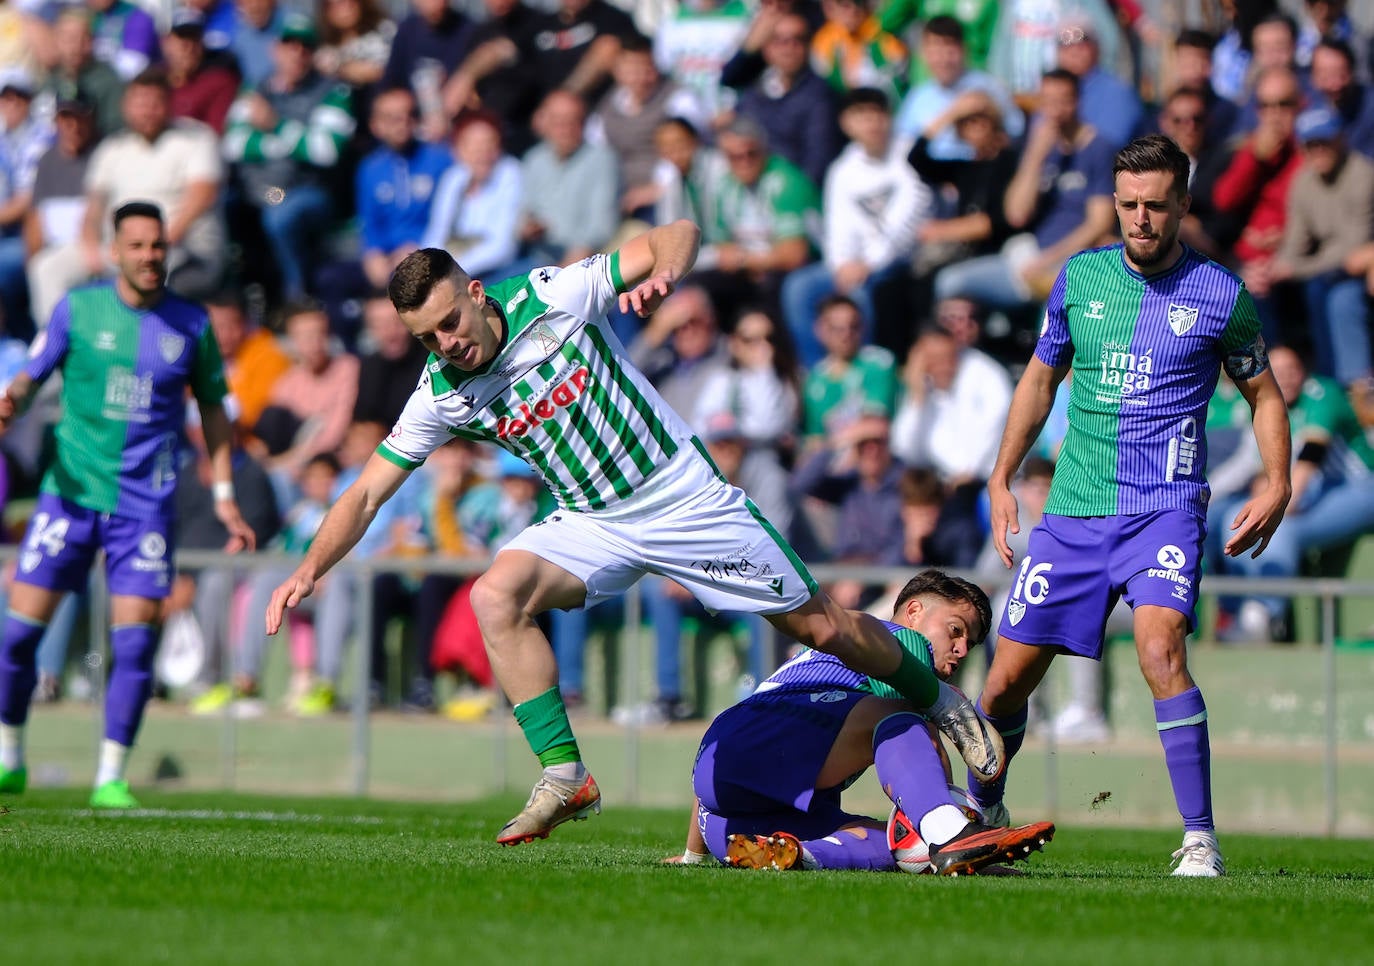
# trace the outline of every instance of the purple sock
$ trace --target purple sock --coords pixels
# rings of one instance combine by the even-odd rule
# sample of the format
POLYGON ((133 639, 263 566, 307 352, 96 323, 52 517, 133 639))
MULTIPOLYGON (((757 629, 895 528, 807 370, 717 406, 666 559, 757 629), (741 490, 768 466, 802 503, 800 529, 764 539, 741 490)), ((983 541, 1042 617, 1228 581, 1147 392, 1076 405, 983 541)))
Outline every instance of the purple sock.
POLYGON ((1206 707, 1199 689, 1194 687, 1182 694, 1154 702, 1157 725, 1177 805, 1187 831, 1214 831, 1211 795, 1210 752, 1206 707))
POLYGON ((1024 706, 1019 710, 1008 715, 994 716, 984 712, 980 698, 977 708, 984 718, 996 729, 1003 739, 1008 766, 994 782, 984 782, 970 770, 968 774, 968 789, 974 800, 984 807, 1001 802, 1004 796, 1006 780, 1011 761, 1019 751, 1024 740, 1028 714, 1028 706, 1024 706))
POLYGON ((817 868, 826 869, 892 871, 896 869, 896 863, 888 844, 885 830, 863 827, 841 829, 822 839, 802 840, 802 846, 814 861, 817 868))
POLYGON ((157 645, 157 628, 148 623, 114 625, 111 630, 111 646, 113 662, 105 705, 105 738, 128 747, 134 745, 144 711, 152 692, 154 659, 157 645))
POLYGON ((0 722, 12 726, 25 725, 37 679, 36 650, 48 625, 8 612, 4 621, 3 636, 0 640, 0 722))
POLYGON ((914 713, 896 713, 884 718, 874 730, 874 763, 879 781, 888 797, 915 823, 939 805, 952 803, 942 762, 933 744, 924 719, 914 713))
MULTIPOLYGON (((889 848, 885 831, 881 829, 854 828, 838 830, 823 838, 800 840, 802 846, 816 862, 817 867, 827 869, 890 871, 895 869, 895 861, 889 848)), ((772 817, 750 816, 740 819, 726 819, 699 806, 698 824, 711 855, 723 863, 727 853, 728 836, 733 833, 768 835, 780 830, 787 831, 791 822, 782 814, 772 817)))

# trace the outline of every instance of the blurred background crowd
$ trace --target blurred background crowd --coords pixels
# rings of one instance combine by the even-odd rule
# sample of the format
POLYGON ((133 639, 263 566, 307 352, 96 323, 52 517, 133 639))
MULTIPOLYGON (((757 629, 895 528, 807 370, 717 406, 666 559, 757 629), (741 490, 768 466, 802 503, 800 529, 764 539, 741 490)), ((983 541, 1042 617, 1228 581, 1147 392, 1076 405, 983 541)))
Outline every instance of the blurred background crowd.
MULTIPOLYGON (((630 356, 807 561, 991 569, 983 495, 1019 367, 1032 350, 1044 299, 1061 265, 1078 249, 1113 242, 1112 155, 1133 136, 1162 130, 1193 160, 1185 241, 1239 273, 1257 300, 1298 438, 1324 441, 1311 468, 1296 479, 1289 524, 1263 560, 1225 563, 1248 573, 1297 575, 1311 550, 1347 544, 1374 526, 1370 306, 1374 282, 1374 11, 1336 0, 401 0, 197 0, 186 7, 118 0, 6 0, 0 4, 0 379, 11 377, 67 289, 107 273, 108 212, 132 198, 155 200, 167 213, 172 289, 208 304, 235 398, 238 496, 265 549, 303 553, 324 511, 393 424, 426 359, 383 293, 391 269, 415 247, 445 246, 471 274, 492 280, 609 249, 646 226, 688 216, 704 228, 698 271, 651 319, 611 318, 630 356)), ((371 648, 373 702, 432 712, 440 671, 465 682, 449 713, 474 718, 491 706, 490 676, 460 578, 402 572, 375 577, 372 627, 354 627, 352 576, 333 574, 291 629, 288 708, 303 715, 334 709, 348 642, 371 648)), ((483 560, 550 506, 525 464, 458 439, 437 453, 384 510, 355 554, 371 559, 436 553, 483 560)), ((261 711, 262 605, 283 574, 208 570, 182 573, 169 607, 169 652, 203 654, 181 691, 198 711, 261 711)), ((656 700, 614 710, 618 720, 671 721, 708 712, 682 672, 694 629, 726 628, 739 637, 744 688, 786 654, 759 620, 704 613, 678 585, 648 580, 643 605, 656 642, 656 700)), ((1243 399, 1223 384, 1209 415, 1216 534, 1259 470, 1243 399)), ((7 530, 19 533, 48 443, 52 392, 3 441, 7 530)), ((593 624, 617 621, 616 603, 550 620, 569 706, 583 695, 583 645, 593 624)), ((180 548, 219 548, 203 454, 182 474, 180 548)), ((1063 396, 1019 482, 1023 539, 1042 507, 1065 425, 1063 396)), ((1223 639, 1278 639, 1290 633, 1284 600, 1225 601, 1218 629, 1223 639)), ((60 697, 66 648, 83 605, 68 601, 44 643, 40 698, 60 697)), ((886 606, 889 589, 852 582, 831 589, 848 606, 886 606)), ((1149 358, 1132 359, 1126 373, 1104 357, 1103 377, 1148 390, 1149 358)))

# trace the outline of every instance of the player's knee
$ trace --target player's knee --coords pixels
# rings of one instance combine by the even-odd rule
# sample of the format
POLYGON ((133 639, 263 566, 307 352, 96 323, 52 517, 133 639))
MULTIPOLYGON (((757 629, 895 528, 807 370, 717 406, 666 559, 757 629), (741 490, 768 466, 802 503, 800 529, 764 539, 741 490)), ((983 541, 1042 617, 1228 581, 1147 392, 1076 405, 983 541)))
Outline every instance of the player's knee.
POLYGON ((470 595, 470 605, 484 635, 490 640, 491 636, 511 627, 520 619, 522 608, 517 595, 488 574, 481 575, 474 583, 470 595))
POLYGON ((1186 649, 1167 636, 1141 638, 1137 643, 1139 665, 1146 682, 1157 692, 1172 692, 1171 686, 1187 676, 1186 649))

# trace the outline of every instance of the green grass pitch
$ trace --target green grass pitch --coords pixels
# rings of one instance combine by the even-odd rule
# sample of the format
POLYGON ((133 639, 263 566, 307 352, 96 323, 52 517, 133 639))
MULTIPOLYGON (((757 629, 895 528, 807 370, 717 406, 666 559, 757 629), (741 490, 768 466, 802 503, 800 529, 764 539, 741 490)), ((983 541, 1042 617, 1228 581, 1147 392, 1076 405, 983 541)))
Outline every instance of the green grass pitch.
POLYGON ((1368 963, 1374 956, 1374 842, 1222 835, 1231 874, 1221 881, 1174 880, 1165 875, 1177 833, 1061 828, 1055 842, 1025 865, 1025 877, 948 879, 897 874, 745 872, 714 867, 662 867, 657 860, 680 847, 684 813, 608 806, 603 816, 558 829, 550 840, 505 850, 493 845, 492 835, 521 802, 513 798, 449 805, 172 793, 145 795, 145 815, 94 816, 76 791, 41 791, 8 801, 0 820, 0 949, 7 964, 136 964, 631 963, 1139 963, 1368 963))

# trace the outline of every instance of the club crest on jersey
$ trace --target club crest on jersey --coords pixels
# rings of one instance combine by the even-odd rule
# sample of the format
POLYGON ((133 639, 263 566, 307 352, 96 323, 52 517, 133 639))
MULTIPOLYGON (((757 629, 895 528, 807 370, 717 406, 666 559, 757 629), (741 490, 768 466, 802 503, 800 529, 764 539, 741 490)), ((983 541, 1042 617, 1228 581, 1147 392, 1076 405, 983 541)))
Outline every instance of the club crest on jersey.
POLYGON ((544 354, 548 354, 553 352, 559 344, 559 339, 547 324, 541 322, 534 327, 530 333, 530 337, 544 354))
POLYGON ((1181 336, 1193 327, 1198 318, 1199 309, 1171 303, 1168 307, 1167 314, 1168 322, 1175 335, 1181 336))
POLYGON ((1026 611, 1026 604, 1022 601, 1013 599, 1008 601, 1007 612, 1008 619, 1012 626, 1017 626, 1024 616, 1026 611))
POLYGON ((1089 319, 1101 320, 1105 318, 1105 301, 1097 300, 1090 300, 1087 308, 1084 313, 1084 318, 1089 319))
POLYGON ((545 397, 533 402, 523 401, 519 404, 519 417, 501 417, 497 422, 495 431, 498 438, 504 439, 524 436, 533 428, 556 415, 559 410, 571 407, 585 391, 590 378, 590 373, 586 366, 581 366, 565 379, 556 385, 545 397))
POLYGON ((164 333, 159 335, 158 346, 160 355, 166 364, 172 364, 180 358, 184 350, 186 341, 183 336, 172 333, 164 333))

